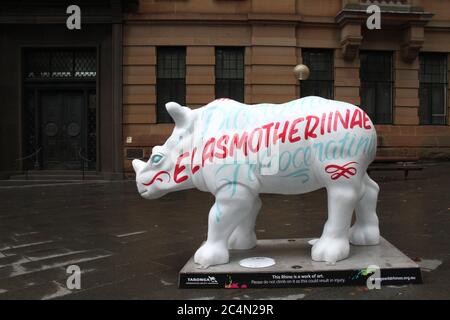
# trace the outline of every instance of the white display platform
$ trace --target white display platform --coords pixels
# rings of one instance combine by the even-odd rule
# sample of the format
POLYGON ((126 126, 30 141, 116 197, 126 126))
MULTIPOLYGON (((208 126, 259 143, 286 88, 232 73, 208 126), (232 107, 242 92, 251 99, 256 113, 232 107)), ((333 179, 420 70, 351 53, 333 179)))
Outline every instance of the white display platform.
POLYGON ((316 262, 311 260, 311 245, 307 242, 312 239, 284 239, 258 240, 257 246, 253 249, 240 251, 236 250, 230 250, 230 263, 223 265, 217 265, 202 269, 190 259, 180 272, 179 277, 179 288, 286 288, 324 286, 366 286, 368 278, 372 277, 370 282, 374 284, 373 277, 381 279, 380 285, 393 285, 416 284, 422 283, 420 267, 386 240, 382 238, 380 244, 376 246, 351 246, 350 257, 333 265, 328 265, 323 262, 316 262), (249 268, 243 267, 238 263, 244 259, 253 257, 267 257, 275 260, 275 265, 261 268, 249 268))

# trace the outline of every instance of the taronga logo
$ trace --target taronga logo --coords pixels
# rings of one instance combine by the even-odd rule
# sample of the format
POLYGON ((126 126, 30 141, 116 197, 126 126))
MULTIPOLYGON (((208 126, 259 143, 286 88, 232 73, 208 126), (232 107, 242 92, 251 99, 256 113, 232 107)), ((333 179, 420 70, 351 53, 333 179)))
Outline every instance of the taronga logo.
POLYGON ((190 277, 188 278, 188 282, 194 283, 211 284, 218 284, 218 282, 214 276, 209 276, 207 277, 196 277, 194 278, 190 277))

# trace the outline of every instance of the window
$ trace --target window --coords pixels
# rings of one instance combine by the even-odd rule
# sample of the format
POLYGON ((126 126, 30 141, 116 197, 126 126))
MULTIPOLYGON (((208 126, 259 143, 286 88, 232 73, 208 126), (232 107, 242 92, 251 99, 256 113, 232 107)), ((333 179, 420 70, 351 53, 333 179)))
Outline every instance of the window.
POLYGON ((81 48, 79 49, 31 49, 26 51, 24 57, 24 79, 27 81, 47 79, 45 80, 66 79, 87 79, 96 77, 96 52, 95 48, 87 48, 85 49, 81 48))
POLYGON ((360 89, 361 103, 361 107, 376 124, 388 124, 392 123, 392 100, 393 92, 392 59, 392 53, 388 52, 360 52, 360 75, 361 85, 360 89))
POLYGON ((300 94, 302 97, 311 96, 318 96, 329 99, 333 98, 334 77, 333 56, 333 50, 328 50, 303 49, 302 52, 303 63, 310 69, 310 77, 306 80, 301 81, 300 94))
POLYGON ((447 54, 433 53, 422 53, 419 58, 420 60, 420 103, 419 112, 420 124, 444 125, 446 124, 447 94, 448 85, 447 70, 447 54))
POLYGON ((244 102, 244 48, 228 47, 223 47, 221 48, 216 48, 215 91, 216 98, 229 98, 237 101, 244 102))
POLYGON ((157 90, 157 123, 171 123, 173 120, 168 113, 164 105, 168 102, 173 101, 183 105, 185 104, 186 90, 186 83, 185 79, 186 69, 186 47, 157 47, 157 82, 156 86, 157 90))

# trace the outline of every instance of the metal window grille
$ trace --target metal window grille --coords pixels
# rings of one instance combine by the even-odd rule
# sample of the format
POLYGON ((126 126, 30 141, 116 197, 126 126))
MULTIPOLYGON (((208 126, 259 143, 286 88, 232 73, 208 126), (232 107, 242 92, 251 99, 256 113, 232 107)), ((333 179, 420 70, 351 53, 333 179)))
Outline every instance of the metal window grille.
POLYGON ((166 102, 174 101, 183 105, 185 104, 186 92, 186 83, 185 79, 186 75, 186 47, 158 47, 157 50, 157 122, 162 123, 168 123, 173 122, 165 107, 166 102))
POLYGON ((447 67, 448 55, 440 53, 421 53, 419 57, 420 63, 420 75, 419 79, 420 83, 420 101, 419 114, 420 124, 441 125, 445 125, 447 116, 447 101, 448 79, 448 69, 447 67))
POLYGON ((96 62, 96 50, 91 48, 87 49, 80 48, 82 49, 33 49, 25 51, 24 64, 24 78, 29 81, 43 79, 49 80, 54 79, 78 79, 95 78, 97 65, 96 62))
POLYGON ((302 54, 303 63, 309 67, 310 71, 310 77, 306 80, 301 81, 300 86, 300 94, 302 97, 311 96, 318 96, 329 99, 332 99, 334 95, 334 75, 333 50, 303 49, 302 54))
POLYGON ((376 124, 392 124, 392 107, 393 85, 392 58, 392 52, 370 51, 362 51, 360 54, 360 75, 361 85, 360 89, 361 103, 361 107, 376 124))
POLYGON ((216 52, 215 79, 215 94, 216 98, 230 98, 244 103, 244 57, 245 49, 241 47, 217 47, 216 52))

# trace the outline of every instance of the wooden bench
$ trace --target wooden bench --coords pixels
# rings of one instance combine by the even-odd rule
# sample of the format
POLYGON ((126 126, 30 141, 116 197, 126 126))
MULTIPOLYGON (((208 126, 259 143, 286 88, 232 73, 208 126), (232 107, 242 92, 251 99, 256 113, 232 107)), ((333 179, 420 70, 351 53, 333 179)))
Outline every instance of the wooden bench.
POLYGON ((419 159, 416 157, 376 157, 372 164, 368 167, 367 172, 370 174, 371 171, 404 171, 404 179, 407 179, 409 171, 418 171, 423 170, 423 166, 417 163, 419 159))

